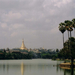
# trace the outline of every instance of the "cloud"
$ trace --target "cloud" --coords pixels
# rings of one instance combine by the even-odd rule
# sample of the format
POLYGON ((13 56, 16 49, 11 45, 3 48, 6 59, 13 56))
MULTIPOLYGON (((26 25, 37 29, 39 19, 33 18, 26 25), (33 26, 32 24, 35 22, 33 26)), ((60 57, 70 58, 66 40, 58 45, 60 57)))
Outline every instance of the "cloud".
POLYGON ((23 28, 25 26, 21 24, 13 24, 15 25, 10 25, 15 29, 23 28))
POLYGON ((5 22, 9 22, 13 20, 16 20, 21 18, 21 14, 19 12, 15 12, 9 11, 10 12, 6 14, 5 12, 2 16, 3 21, 5 22))
POLYGON ((4 29, 6 29, 8 27, 6 23, 0 23, 1 27, 4 29))
POLYGON ((4 48, 5 47, 7 46, 7 42, 10 41, 11 40, 12 45, 10 45, 10 48, 12 48, 16 46, 20 47, 19 46, 21 41, 18 40, 21 40, 22 40, 23 37, 25 40, 25 44, 26 44, 28 48, 39 48, 40 46, 44 46, 46 48, 61 48, 61 45, 62 41, 60 41, 62 40, 56 40, 61 38, 61 34, 58 29, 59 24, 60 22, 64 22, 66 20, 72 20, 75 16, 75 1, 73 0, 4 0, 0 0, 0 29, 1 32, 0 37, 1 37, 0 40, 2 40, 2 39, 6 41, 6 42, 2 41, 4 45, 0 45, 0 47, 4 48), (55 43, 56 45, 58 41, 59 41, 58 45, 56 47, 55 43), (18 41, 18 43, 16 42, 18 41))
POLYGON ((59 7, 60 7, 68 4, 72 2, 72 0, 63 0, 59 1, 61 0, 55 0, 57 1, 53 0, 55 4, 53 5, 59 7))
POLYGON ((51 29, 50 33, 51 31, 51 34, 55 34, 59 32, 59 31, 58 27, 54 27, 56 28, 51 29))
POLYGON ((31 18, 27 19, 24 20, 30 22, 31 21, 35 21, 35 19, 31 18))
POLYGON ((18 33, 17 32, 13 32, 10 36, 13 37, 17 36, 18 33))

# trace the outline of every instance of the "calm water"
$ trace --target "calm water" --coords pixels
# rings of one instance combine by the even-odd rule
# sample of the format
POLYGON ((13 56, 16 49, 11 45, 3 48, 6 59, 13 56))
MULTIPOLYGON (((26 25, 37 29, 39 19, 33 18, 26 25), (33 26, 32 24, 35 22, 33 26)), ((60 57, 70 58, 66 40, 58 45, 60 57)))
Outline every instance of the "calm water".
POLYGON ((71 71, 70 70, 66 70, 62 69, 58 66, 55 65, 57 65, 62 62, 60 61, 54 61, 47 59, 34 59, 30 60, 0 60, 0 75, 71 75, 71 71))

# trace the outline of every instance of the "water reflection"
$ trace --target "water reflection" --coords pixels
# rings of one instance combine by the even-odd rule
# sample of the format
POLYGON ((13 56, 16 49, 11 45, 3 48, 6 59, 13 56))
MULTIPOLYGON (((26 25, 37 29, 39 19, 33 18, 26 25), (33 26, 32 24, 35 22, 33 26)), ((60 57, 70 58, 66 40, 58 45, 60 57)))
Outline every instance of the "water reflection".
POLYGON ((74 72, 75 74, 75 72, 74 68, 63 67, 59 67, 64 71, 64 75, 71 75, 75 75, 74 72))
POLYGON ((74 75, 74 68, 71 68, 71 75, 74 75))
POLYGON ((66 69, 59 67, 58 63, 59 64, 57 61, 46 60, 42 60, 41 58, 40 62, 37 58, 37 60, 30 60, 32 61, 28 60, 23 60, 25 61, 21 60, 17 61, 19 60, 16 61, 10 61, 3 63, 4 61, 1 63, 0 61, 0 75, 75 75, 75 70, 73 69, 66 69))
POLYGON ((9 70, 9 65, 7 63, 7 74, 9 70))
POLYGON ((21 66, 21 75, 24 75, 24 65, 22 61, 21 66))
POLYGON ((3 69, 5 72, 5 64, 3 64, 3 69))

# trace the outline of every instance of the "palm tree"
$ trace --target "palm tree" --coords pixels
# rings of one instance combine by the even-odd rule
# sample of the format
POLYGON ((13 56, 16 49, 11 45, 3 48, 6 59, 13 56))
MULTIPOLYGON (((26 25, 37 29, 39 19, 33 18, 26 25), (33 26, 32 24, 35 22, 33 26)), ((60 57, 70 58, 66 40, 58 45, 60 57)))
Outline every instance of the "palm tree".
MULTIPOLYGON (((63 22, 65 23, 60 23, 59 26, 59 30, 62 32, 63 36, 63 46, 65 49, 64 42, 64 33, 67 29, 68 33, 68 49, 66 50, 70 51, 71 55, 70 53, 71 59, 71 68, 73 68, 73 60, 74 62, 73 53, 72 50, 73 52, 72 45, 72 39, 73 41, 71 33, 73 31, 73 27, 75 31, 75 19, 74 19, 71 21, 67 20, 63 22), (70 39, 69 36, 69 31, 70 33, 70 39)), ((75 45, 74 44, 74 46, 75 46, 75 45)))
POLYGON ((67 20, 65 22, 65 26, 68 32, 68 40, 69 38, 69 30, 70 32, 70 38, 71 36, 71 32, 73 29, 73 23, 71 21, 67 20))
POLYGON ((65 24, 64 23, 60 23, 59 25, 59 29, 63 35, 63 49, 64 47, 64 32, 66 31, 65 24))
POLYGON ((73 24, 71 21, 67 20, 65 22, 65 26, 68 32, 68 51, 69 49, 69 43, 70 45, 69 40, 69 31, 70 33, 70 38, 71 36, 71 32, 73 29, 72 30, 73 24))
POLYGON ((74 31, 74 37, 75 35, 75 18, 73 19, 72 19, 74 31))
MULTIPOLYGON (((68 39, 70 39, 72 36, 71 37, 71 33, 73 30, 73 22, 68 20, 66 20, 65 23, 66 27, 68 31, 68 39), (70 38, 69 37, 69 31, 70 33, 70 38)), ((73 58, 71 45, 71 41, 72 40, 68 41, 68 50, 69 48, 71 53, 71 66, 73 69, 73 58), (70 43, 70 48, 69 47, 69 41, 70 43)))

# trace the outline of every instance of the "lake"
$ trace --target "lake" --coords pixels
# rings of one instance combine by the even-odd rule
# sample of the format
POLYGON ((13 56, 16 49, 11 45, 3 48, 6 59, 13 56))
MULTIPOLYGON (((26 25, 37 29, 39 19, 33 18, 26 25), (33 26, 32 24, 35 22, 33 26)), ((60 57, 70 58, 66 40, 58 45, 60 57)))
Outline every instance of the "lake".
MULTIPOLYGON (((31 60, 0 60, 0 75, 71 75, 71 70, 66 70, 68 69, 65 70, 61 68, 58 66, 56 66, 64 61, 54 61, 50 59, 33 59, 31 60)), ((74 72, 75 74, 75 71, 74 72)))

